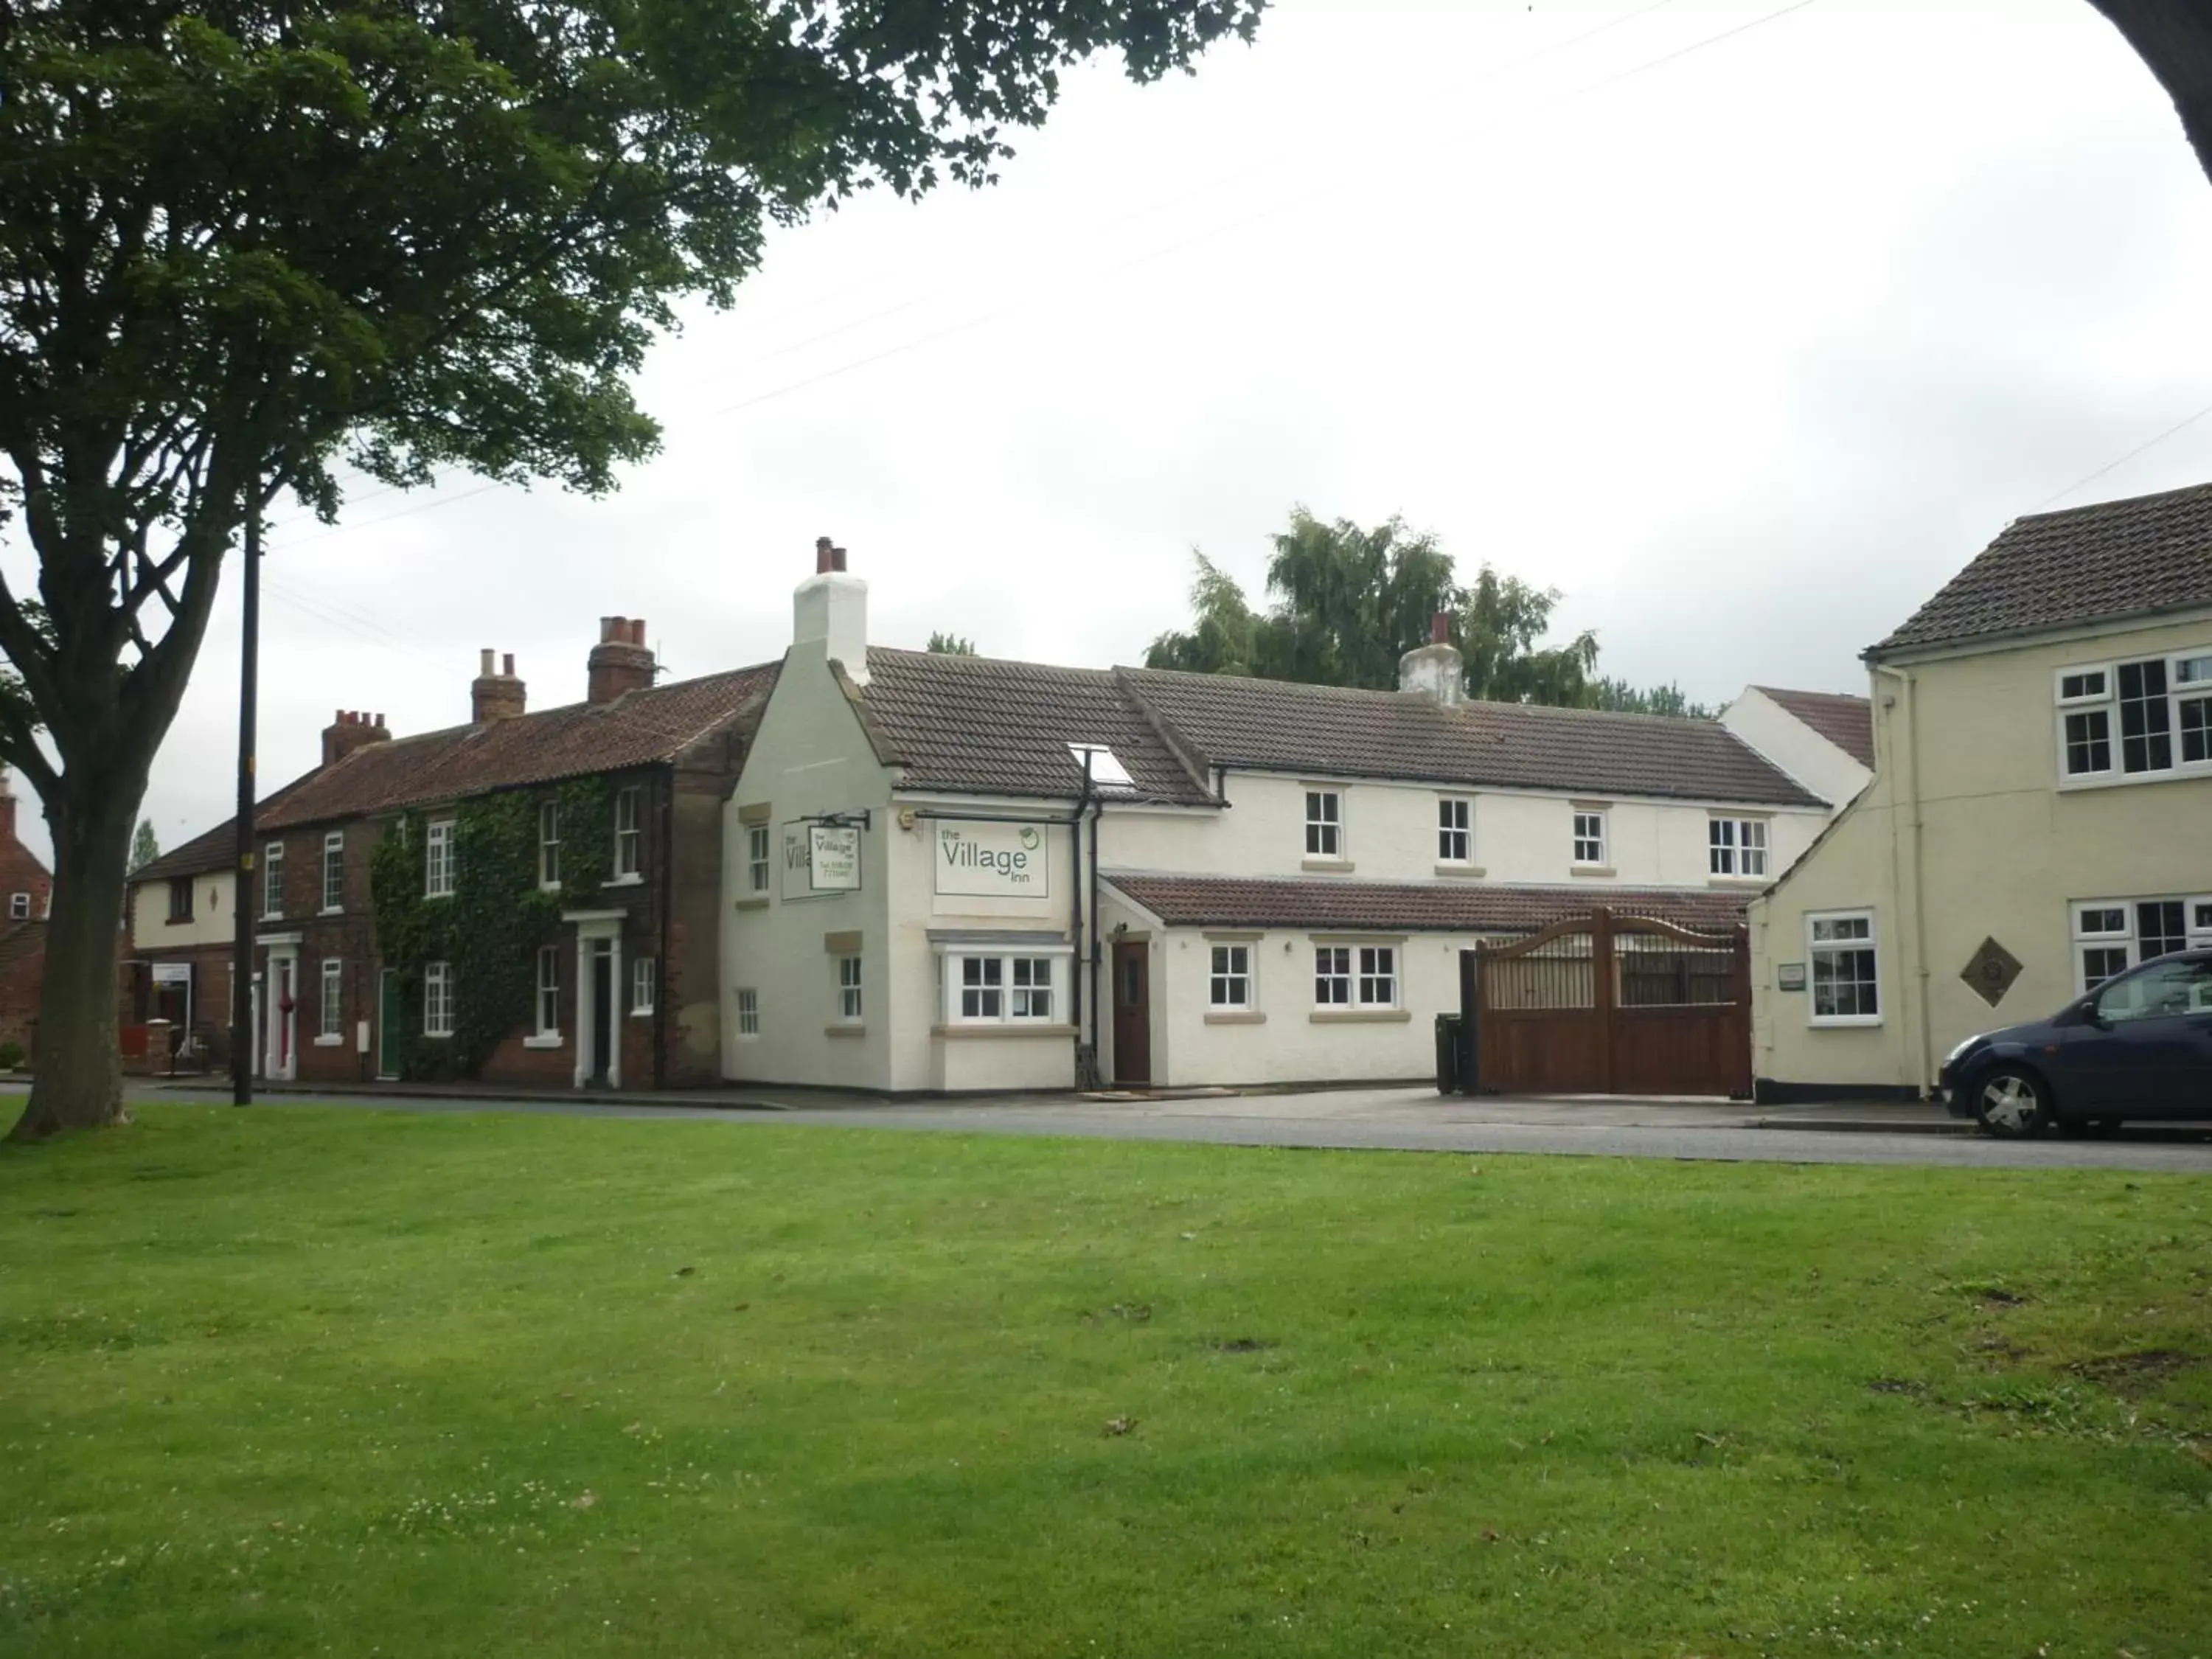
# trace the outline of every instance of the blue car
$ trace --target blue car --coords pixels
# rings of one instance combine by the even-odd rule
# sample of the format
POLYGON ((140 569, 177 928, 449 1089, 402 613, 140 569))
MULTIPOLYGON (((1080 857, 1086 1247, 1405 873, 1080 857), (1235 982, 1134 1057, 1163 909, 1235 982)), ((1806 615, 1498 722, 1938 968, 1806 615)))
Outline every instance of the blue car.
POLYGON ((1970 1037, 1948 1056, 1939 1082, 1950 1115, 1976 1119, 1986 1133, 2004 1136, 2028 1136, 2052 1128, 2075 1133, 2109 1130, 2128 1119, 2170 1120, 2212 1117, 2212 950, 2191 950, 2154 959, 2105 981, 2049 1018, 1970 1037))

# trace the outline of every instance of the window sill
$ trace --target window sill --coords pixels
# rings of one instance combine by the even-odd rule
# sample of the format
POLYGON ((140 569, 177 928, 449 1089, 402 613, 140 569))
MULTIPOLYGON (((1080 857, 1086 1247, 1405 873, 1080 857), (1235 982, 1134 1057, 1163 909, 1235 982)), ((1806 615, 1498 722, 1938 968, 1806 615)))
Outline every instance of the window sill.
POLYGON ((1576 878, 1616 878, 1619 872, 1615 867, 1609 866, 1575 865, 1571 867, 1570 875, 1576 878))
POLYGON ((538 889, 541 893, 557 894, 562 890, 562 884, 558 880, 548 880, 541 879, 538 884, 538 889))
MULTIPOLYGON (((453 892, 451 889, 436 891, 426 891, 423 896, 425 902, 436 901, 450 901, 453 896, 453 892)), ((320 914, 329 915, 336 912, 326 909, 320 914)))
POLYGON ((2212 778, 2212 767, 2202 763, 2189 763, 2183 766, 2158 772, 2101 774, 2060 779, 2056 787, 2057 793, 2074 793, 2143 785, 2155 785, 2212 778))
POLYGON ((1747 890, 1761 890, 1769 884, 1770 878, 1760 876, 1712 876, 1708 878, 1708 887, 1711 889, 1747 890))
POLYGON ((1399 1009, 1316 1009, 1310 1012, 1309 1018, 1311 1023, 1328 1024, 1383 1023, 1409 1023, 1412 1018, 1411 1010, 1399 1009))
POLYGON ((527 1050, 549 1050, 556 1049, 563 1046, 565 1039, 559 1031, 540 1033, 526 1036, 522 1041, 522 1047, 527 1050))
POLYGON ((611 877, 604 884, 607 887, 625 887, 642 885, 642 872, 632 872, 628 873, 611 877))
POLYGON ((654 1012, 654 1008, 649 1006, 630 1009, 628 1017, 633 1018, 649 1018, 654 1012))
POLYGON ((1435 873, 1437 877, 1461 878, 1480 878, 1486 876, 1486 868, 1464 862, 1454 861, 1440 861, 1435 866, 1435 873))
POLYGON ((191 925, 196 918, 191 916, 173 916, 167 918, 166 926, 179 926, 191 925))
POLYGON ((318 1035, 312 1039, 312 1046, 322 1048, 332 1048, 341 1047, 344 1041, 343 1034, 331 1034, 330 1035, 318 1035))
POLYGON ((766 894, 736 899, 732 907, 738 911, 767 909, 770 903, 770 898, 766 894))
POLYGON ((343 906, 325 906, 317 912, 318 916, 322 917, 337 916, 344 914, 343 906))
POLYGON ((1204 1015, 1204 1023, 1212 1025, 1254 1025, 1265 1024, 1267 1017, 1264 1012, 1209 1012, 1204 1015))
POLYGON ((840 1022, 829 1024, 823 1029, 825 1036, 831 1038, 860 1038, 866 1036, 866 1027, 864 1022, 840 1022))
POLYGON ((1072 1038, 1077 1034, 1074 1025, 1019 1022, 994 1023, 980 1021, 972 1023, 941 1024, 931 1027, 932 1036, 955 1039, 1072 1038))
POLYGON ((1870 1017, 1808 1017, 1808 1027, 1814 1030, 1846 1030, 1878 1028, 1884 1024, 1883 1017, 1878 1015, 1870 1017))
POLYGON ((1352 860, 1340 858, 1316 858, 1308 857, 1302 860, 1300 867, 1304 872, 1330 873, 1349 873, 1354 871, 1355 866, 1352 860))

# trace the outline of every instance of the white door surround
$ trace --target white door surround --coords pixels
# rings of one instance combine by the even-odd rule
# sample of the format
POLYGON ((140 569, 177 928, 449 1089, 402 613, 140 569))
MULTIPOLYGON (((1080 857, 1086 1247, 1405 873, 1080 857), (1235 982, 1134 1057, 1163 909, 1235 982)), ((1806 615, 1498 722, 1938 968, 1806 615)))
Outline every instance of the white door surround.
POLYGON ((566 911, 562 918, 576 930, 575 1018, 575 1056, 574 1087, 588 1087, 593 1079, 595 1052, 603 1034, 607 1046, 606 1087, 617 1090, 622 1086, 623 978, 622 931, 626 910, 566 911), (602 1016, 593 971, 595 961, 602 959, 608 963, 607 1031, 599 1030, 602 1016))
POLYGON ((301 935, 264 939, 269 954, 265 981, 270 994, 263 1000, 267 1012, 267 1030, 264 1046, 264 1076, 272 1081, 294 1081, 297 1074, 297 1023, 298 964, 301 935))

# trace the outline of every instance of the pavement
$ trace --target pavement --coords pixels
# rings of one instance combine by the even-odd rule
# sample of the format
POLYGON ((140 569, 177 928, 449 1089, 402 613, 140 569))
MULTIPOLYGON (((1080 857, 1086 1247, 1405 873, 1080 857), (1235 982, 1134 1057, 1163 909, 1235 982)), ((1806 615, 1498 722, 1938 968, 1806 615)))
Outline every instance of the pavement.
MULTIPOLYGON (((2112 1139, 1986 1139, 1933 1103, 1875 1102, 1765 1107, 1711 1098, 1440 1097, 1431 1085, 1137 1097, 1048 1096, 890 1102, 877 1097, 775 1088, 580 1097, 481 1088, 409 1089, 383 1085, 358 1092, 289 1087, 263 1090, 261 1102, 282 1109, 361 1108, 441 1113, 501 1111, 585 1116, 717 1120, 737 1126, 769 1123, 1318 1148, 1575 1155, 1734 1161, 2023 1168, 2096 1168, 2212 1174, 2212 1126, 2132 1127, 2112 1139)), ((133 1091, 228 1100, 226 1085, 150 1079, 133 1091)))

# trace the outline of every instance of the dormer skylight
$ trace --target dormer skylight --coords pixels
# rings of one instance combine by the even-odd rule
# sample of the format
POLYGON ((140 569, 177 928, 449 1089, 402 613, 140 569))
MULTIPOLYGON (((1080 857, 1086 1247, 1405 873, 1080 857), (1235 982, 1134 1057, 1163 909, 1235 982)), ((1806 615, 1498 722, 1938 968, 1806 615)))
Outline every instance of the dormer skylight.
POLYGON ((1112 791, 1133 792, 1136 787, 1133 778, 1110 749, 1105 744, 1070 743, 1066 745, 1079 770, 1087 769, 1093 788, 1101 792, 1112 791))

